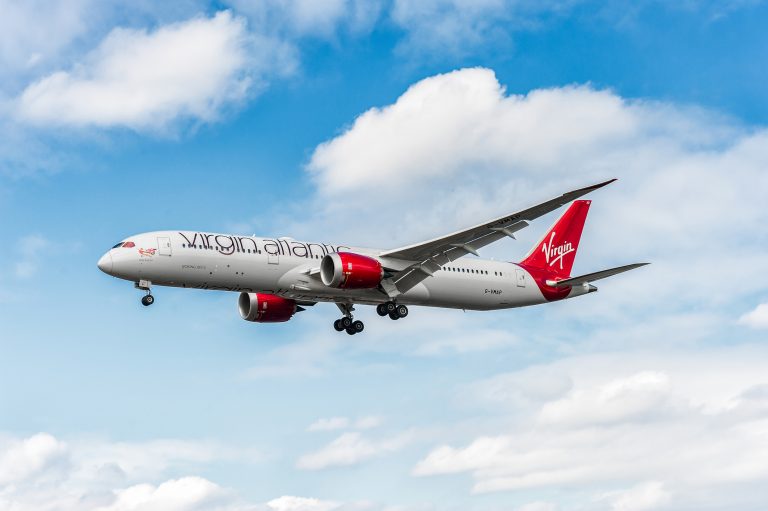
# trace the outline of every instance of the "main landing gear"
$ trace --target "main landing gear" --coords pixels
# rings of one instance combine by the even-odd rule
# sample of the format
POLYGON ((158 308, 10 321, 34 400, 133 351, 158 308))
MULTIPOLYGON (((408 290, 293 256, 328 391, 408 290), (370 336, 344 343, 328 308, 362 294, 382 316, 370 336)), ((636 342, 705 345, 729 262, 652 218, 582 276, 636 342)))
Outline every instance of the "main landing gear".
POLYGON ((151 306, 154 302, 154 298, 151 292, 150 285, 151 287, 151 282, 142 280, 135 284, 135 288, 146 291, 146 295, 141 298, 141 303, 145 306, 151 306))
POLYGON ((398 305, 393 302, 386 302, 381 304, 377 305, 376 310, 379 315, 383 317, 388 315, 392 320, 396 320, 401 318, 405 318, 408 314, 408 308, 404 305, 398 305))
POLYGON ((354 306, 350 304, 338 303, 336 305, 345 316, 334 321, 334 329, 339 332, 346 331, 350 336, 361 332, 364 330, 364 325, 362 321, 354 320, 352 313, 354 309, 354 306))

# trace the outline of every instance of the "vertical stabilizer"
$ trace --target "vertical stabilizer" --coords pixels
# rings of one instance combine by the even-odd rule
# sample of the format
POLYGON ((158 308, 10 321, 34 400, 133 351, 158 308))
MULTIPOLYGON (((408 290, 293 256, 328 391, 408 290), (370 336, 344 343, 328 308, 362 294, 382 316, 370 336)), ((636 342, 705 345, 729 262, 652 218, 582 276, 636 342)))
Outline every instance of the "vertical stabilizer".
POLYGON ((581 236, 591 201, 587 200, 575 200, 544 236, 532 249, 524 259, 519 263, 521 267, 541 270, 549 278, 566 278, 570 276, 581 236))

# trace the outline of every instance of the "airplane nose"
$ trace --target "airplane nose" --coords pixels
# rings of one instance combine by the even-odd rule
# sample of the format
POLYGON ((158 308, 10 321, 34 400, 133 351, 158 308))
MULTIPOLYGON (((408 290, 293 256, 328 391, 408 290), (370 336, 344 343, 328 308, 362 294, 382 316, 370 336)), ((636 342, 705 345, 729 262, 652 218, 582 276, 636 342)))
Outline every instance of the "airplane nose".
POLYGON ((113 264, 111 253, 107 252, 100 258, 97 264, 98 268, 105 273, 110 274, 112 270, 113 264))

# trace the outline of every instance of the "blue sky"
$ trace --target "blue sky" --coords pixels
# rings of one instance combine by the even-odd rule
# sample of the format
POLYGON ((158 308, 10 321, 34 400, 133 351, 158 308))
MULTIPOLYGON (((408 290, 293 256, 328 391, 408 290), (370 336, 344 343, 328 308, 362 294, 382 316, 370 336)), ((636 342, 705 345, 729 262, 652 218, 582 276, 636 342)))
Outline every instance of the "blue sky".
MULTIPOLYGON (((768 147, 766 73, 768 4, 758 1, 653 2, 394 0, 182 1, 172 4, 37 0, 23 5, 0 1, 0 206, 5 247, 0 258, 0 509, 21 510, 450 510, 567 510, 762 509, 768 496, 768 404, 766 246, 768 147), (234 294, 157 288, 155 306, 144 308, 131 284, 102 275, 94 264, 105 250, 131 233, 161 229, 185 229, 277 235, 386 247, 427 239, 610 176, 619 182, 595 194, 575 270, 580 273, 646 259, 652 266, 605 282, 595 294, 556 305, 483 314, 413 308, 406 321, 383 321, 365 308, 366 334, 349 338, 332 331, 336 308, 322 304, 282 325, 249 324, 238 317, 234 294)), ((552 220, 548 217, 482 255, 511 261, 521 257, 552 220)))

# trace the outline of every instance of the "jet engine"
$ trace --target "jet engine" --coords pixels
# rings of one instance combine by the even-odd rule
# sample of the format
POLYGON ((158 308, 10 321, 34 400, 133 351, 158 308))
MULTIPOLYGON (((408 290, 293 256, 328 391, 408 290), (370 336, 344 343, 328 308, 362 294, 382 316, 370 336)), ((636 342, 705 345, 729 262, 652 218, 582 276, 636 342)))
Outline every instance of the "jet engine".
POLYGON ((326 286, 344 289, 369 289, 377 287, 384 276, 384 270, 380 262, 373 258, 354 253, 344 252, 327 254, 321 261, 320 272, 322 281, 326 286))
POLYGON ((295 301, 271 294, 261 293, 246 293, 244 292, 239 295, 238 304, 239 311, 242 318, 247 321, 266 323, 287 321, 299 310, 295 301))

